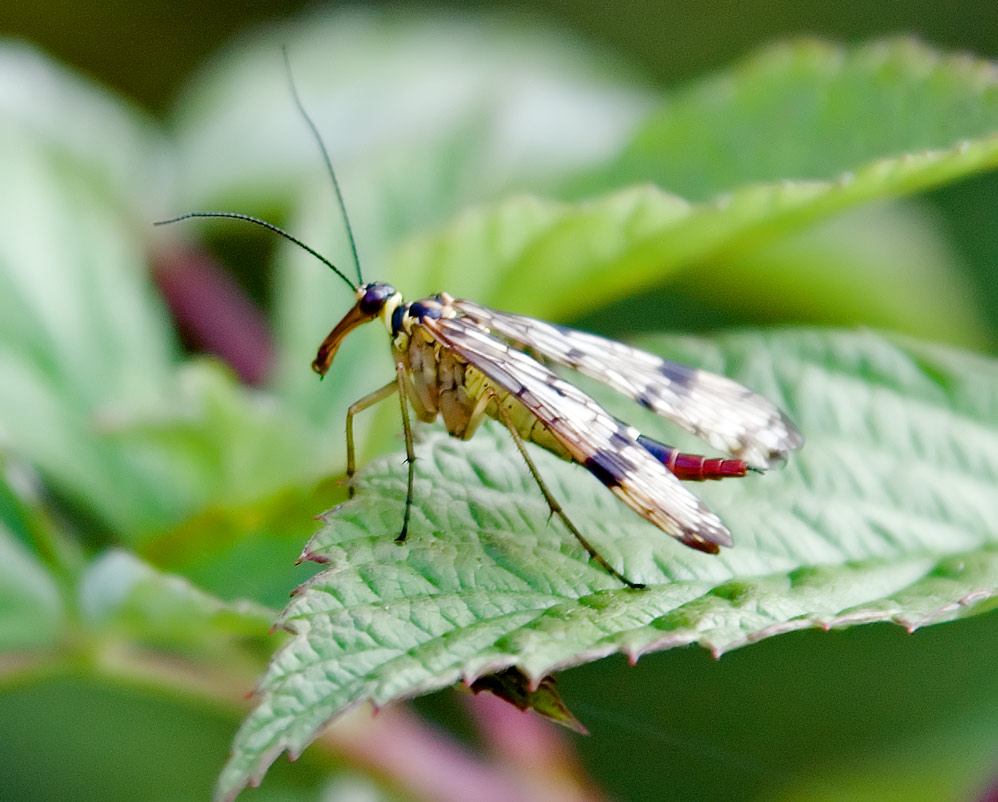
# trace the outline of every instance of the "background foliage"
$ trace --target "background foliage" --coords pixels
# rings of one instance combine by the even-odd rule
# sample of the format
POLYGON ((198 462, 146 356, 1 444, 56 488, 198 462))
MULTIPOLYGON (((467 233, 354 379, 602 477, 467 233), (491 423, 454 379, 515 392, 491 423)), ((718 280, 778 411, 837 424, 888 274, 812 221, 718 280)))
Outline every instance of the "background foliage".
MULTIPOLYGON (((986 5, 939 17, 916 5, 831 18, 799 4, 669 18, 635 4, 608 18, 582 4, 561 16, 553 3, 547 28, 534 16, 464 18, 444 13, 287 16, 220 50, 205 25, 110 7, 115 25, 73 24, 71 6, 52 13, 66 33, 13 9, 5 24, 104 79, 97 84, 15 40, 0 48, 0 460, 0 717, 8 734, 0 790, 3 799, 205 798, 218 772, 256 676, 283 638, 268 632, 275 612, 310 571, 293 565, 318 513, 341 499, 343 407, 382 376, 383 334, 358 335, 337 362, 335 382, 316 383, 306 364, 317 342, 345 307, 344 288, 312 262, 243 227, 152 231, 148 222, 191 208, 227 208, 268 216, 346 264, 346 249, 318 160, 289 99, 277 45, 289 44, 300 89, 335 154, 368 273, 394 280, 412 295, 436 289, 614 334, 779 323, 860 324, 992 352, 998 323, 992 176, 998 115, 993 66, 898 41, 843 50, 820 42, 775 46, 711 77, 683 82, 781 34, 807 32, 854 38, 912 28, 930 41, 992 53, 986 5), (263 316, 191 241, 205 239, 268 315, 263 316), (261 390, 251 391, 218 362, 189 358, 190 350, 214 350, 261 390), (115 48, 79 36, 90 29, 119 34, 115 48), (537 276, 559 292, 535 292, 537 276)), ((606 796, 623 799, 969 799, 992 777, 998 697, 992 680, 994 613, 908 635, 887 625, 781 635, 714 661, 705 650, 670 649, 629 666, 616 657, 560 674, 562 694, 593 734, 570 746, 503 711, 438 695, 419 702, 419 711, 479 751, 469 754, 392 707, 371 723, 365 710, 338 726, 294 768, 274 766, 258 798, 469 798, 390 759, 412 753, 442 776, 468 770, 481 797, 512 798, 506 773, 520 772, 522 798, 606 796)), ((942 432, 971 432, 941 443, 968 443, 941 480, 985 519, 995 482, 993 360, 914 345, 932 391, 946 389, 942 432)), ((366 421, 365 455, 397 450, 390 408, 366 421)), ((962 524, 957 533, 993 541, 993 528, 962 524)), ((948 562, 945 580, 969 568, 948 562)), ((852 350, 826 361, 840 369, 852 350)), ((848 405, 833 420, 848 425, 848 405)))

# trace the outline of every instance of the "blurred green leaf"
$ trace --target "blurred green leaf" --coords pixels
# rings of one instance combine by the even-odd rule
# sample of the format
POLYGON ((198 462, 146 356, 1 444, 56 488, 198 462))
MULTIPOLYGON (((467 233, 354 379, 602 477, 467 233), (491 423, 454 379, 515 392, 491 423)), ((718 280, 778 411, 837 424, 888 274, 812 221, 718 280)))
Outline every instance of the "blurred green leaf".
POLYGON ((0 127, 0 147, 5 155, 4 192, 0 197, 0 282, 0 346, 37 366, 43 379, 74 394, 67 402, 82 401, 90 406, 112 395, 127 399, 147 397, 156 381, 169 374, 175 349, 166 314, 147 281, 142 241, 93 182, 85 166, 77 164, 23 135, 0 127))
MULTIPOLYGON (((282 488, 312 480, 331 463, 310 446, 304 428, 266 397, 245 392, 227 372, 198 363, 179 369, 178 350, 165 312, 148 278, 143 233, 151 232, 148 219, 135 231, 105 184, 115 149, 95 149, 102 157, 90 162, 0 117, 0 152, 4 153, 0 199, 0 399, 0 433, 3 448, 40 471, 44 479, 72 501, 121 538, 135 543, 163 535, 163 529, 206 507, 249 502, 282 488)), ((133 152, 123 145, 120 157, 126 165, 133 152)))
MULTIPOLYGON (((868 206, 787 235, 761 247, 722 255, 681 276, 666 290, 676 295, 676 303, 692 305, 693 313, 705 307, 732 310, 757 321, 807 321, 811 323, 865 325, 934 338, 949 343, 980 347, 988 344, 978 296, 943 237, 938 220, 929 210, 913 202, 868 206)), ((660 313, 654 320, 669 320, 660 313)))
POLYGON ((54 579, 45 566, 9 532, 4 524, 0 521, 0 653, 51 646, 62 632, 65 616, 64 606, 60 591, 54 579))
MULTIPOLYGON (((151 118, 138 108, 43 55, 25 43, 0 40, 0 130, 30 141, 63 160, 83 167, 91 184, 122 210, 127 210, 135 220, 148 220, 170 182, 165 137, 151 118)), ((62 222, 53 219, 50 232, 58 230, 62 222)), ((4 196, 12 192, 5 182, 4 196)))
POLYGON ((292 25, 272 27, 237 42, 210 62, 179 100, 176 112, 181 143, 183 202, 196 205, 286 210, 299 197, 302 184, 322 188, 323 227, 308 239, 325 248, 332 232, 343 256, 346 250, 331 192, 319 153, 293 102, 280 52, 285 45, 304 105, 327 142, 368 257, 404 233, 446 218, 472 200, 492 197, 524 177, 535 181, 608 157, 616 151, 650 103, 651 94, 606 52, 595 52, 530 18, 395 9, 386 13, 355 8, 315 14, 292 25))
POLYGON ((201 591, 183 578, 161 573, 124 550, 111 550, 95 560, 80 580, 79 603, 83 617, 89 626, 101 629, 115 629, 140 641, 184 645, 217 642, 222 635, 262 637, 269 632, 274 614, 269 609, 248 601, 225 603, 201 591))
POLYGON ((117 452, 100 439, 98 419, 110 402, 124 406, 155 395, 172 368, 175 346, 164 312, 146 279, 143 243, 124 214, 139 214, 147 195, 161 189, 155 171, 163 166, 160 135, 135 111, 20 44, 0 45, 0 151, 4 154, 0 198, 0 372, 0 410, 5 448, 17 454, 84 507, 95 511, 114 527, 123 529, 158 518, 163 500, 137 468, 137 455, 117 452))
MULTIPOLYGON (((307 433, 297 420, 266 395, 244 388, 227 368, 211 360, 192 361, 179 368, 161 396, 151 403, 126 408, 104 420, 103 433, 105 440, 123 453, 139 453, 145 456, 144 472, 160 478, 162 493, 167 487, 175 494, 178 507, 169 523, 178 523, 182 517, 206 509, 249 505, 279 489, 309 482, 325 464, 322 454, 310 446, 307 433)), ((163 532, 139 532, 130 535, 154 537, 163 532)))
POLYGON ((0 518, 0 522, 14 538, 23 545, 28 546, 32 543, 32 524, 33 514, 26 497, 34 491, 34 475, 28 466, 22 462, 0 457, 0 518))
POLYGON ((809 226, 857 206, 930 187, 998 165, 998 137, 943 150, 877 161, 833 182, 788 182, 744 187, 711 204, 692 205, 651 185, 629 188, 574 206, 524 196, 466 213, 449 226, 409 241, 397 254, 389 276, 403 276, 421 286, 444 287, 453 294, 467 295, 497 307, 549 318, 577 314, 598 300, 604 303, 645 287, 663 283, 687 271, 707 270, 706 261, 725 261, 724 284, 772 308, 785 304, 788 315, 804 300, 821 309, 830 295, 838 304, 863 292, 879 299, 878 308, 862 307, 875 324, 900 317, 909 325, 937 327, 975 340, 975 320, 966 318, 974 303, 949 273, 924 263, 916 279, 910 270, 902 283, 894 270, 824 273, 811 260, 767 274, 763 293, 757 283, 759 250, 809 226), (540 275, 559 292, 536 293, 535 277, 540 275))
POLYGON ((0 131, 0 147, 9 157, 6 188, 0 199, 0 363, 5 380, 0 385, 0 415, 6 447, 40 470, 44 477, 127 541, 138 542, 163 535, 163 529, 206 507, 249 502, 282 488, 313 479, 327 464, 318 450, 310 449, 306 430, 266 397, 249 393, 227 372, 200 362, 178 369, 172 333, 146 275, 141 241, 95 188, 85 170, 22 137, 0 131))
POLYGON ((548 510, 507 435, 494 429, 465 444, 437 433, 419 448, 411 535, 404 546, 394 544, 405 496, 405 466, 393 455, 364 470, 356 499, 326 514, 326 527, 311 540, 305 555, 331 566, 304 586, 281 618, 296 638, 276 656, 261 684, 262 701, 237 735, 234 754, 220 781, 219 796, 227 799, 252 778, 258 778, 280 750, 298 754, 332 716, 365 699, 377 705, 515 666, 534 682, 557 670, 622 651, 633 660, 646 652, 699 642, 717 654, 769 636, 805 627, 842 627, 873 621, 894 621, 910 628, 994 609, 998 578, 998 531, 992 511, 998 485, 998 364, 985 358, 914 342, 893 342, 868 334, 803 331, 766 335, 745 333, 715 342, 667 339, 658 350, 725 373, 784 403, 809 441, 787 470, 702 488, 702 494, 731 526, 737 546, 715 558, 686 549, 625 509, 580 468, 538 453, 539 470, 582 531, 609 561, 648 590, 621 589, 560 526, 550 524, 548 510))
POLYGON ((174 345, 165 316, 146 279, 141 243, 92 182, 84 168, 7 129, 0 129, 0 150, 5 154, 4 192, 0 194, 0 373, 0 414, 7 446, 113 525, 122 529, 148 522, 162 514, 163 496, 137 468, 137 455, 114 451, 99 437, 99 420, 111 404, 125 406, 155 397, 172 368, 174 345))
POLYGON ((998 131, 998 84, 992 63, 963 54, 946 54, 910 39, 893 39, 851 48, 810 40, 771 45, 731 68, 675 93, 640 129, 622 156, 605 171, 616 185, 646 179, 690 199, 701 201, 744 184, 782 180, 829 180, 869 162, 929 150, 953 150, 966 140, 987 138, 998 131))

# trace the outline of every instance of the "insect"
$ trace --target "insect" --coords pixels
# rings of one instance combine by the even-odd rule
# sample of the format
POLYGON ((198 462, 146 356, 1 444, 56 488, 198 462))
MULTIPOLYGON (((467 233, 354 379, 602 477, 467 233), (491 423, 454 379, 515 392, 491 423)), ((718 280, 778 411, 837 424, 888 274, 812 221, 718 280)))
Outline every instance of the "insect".
POLYGON ((356 302, 323 341, 311 366, 321 377, 327 373, 344 338, 357 327, 378 319, 388 332, 395 371, 393 380, 351 405, 346 416, 347 479, 356 472, 353 425, 356 414, 396 394, 399 398, 408 462, 407 495, 398 542, 406 540, 413 500, 414 452, 409 406, 420 421, 431 422, 440 417, 450 435, 469 440, 486 417, 497 420, 508 430, 549 507, 599 565, 627 586, 640 587, 607 561, 573 523, 543 481, 526 446, 528 441, 587 469, 617 497, 665 533, 698 550, 715 554, 733 541, 722 521, 679 481, 744 477, 749 469, 760 471, 781 463, 803 442, 794 424, 771 402, 730 379, 668 360, 604 338, 514 314, 496 311, 443 293, 410 303, 387 282, 364 282, 342 194, 322 137, 304 108, 292 80, 291 92, 321 151, 344 221, 358 277, 356 284, 326 258, 281 228, 257 218, 235 212, 193 212, 157 224, 166 224, 193 217, 226 217, 244 220, 274 231, 316 257, 352 288, 356 302), (545 363, 556 363, 597 380, 695 434, 731 458, 709 458, 686 453, 647 437, 614 417, 589 396, 554 373, 545 363))

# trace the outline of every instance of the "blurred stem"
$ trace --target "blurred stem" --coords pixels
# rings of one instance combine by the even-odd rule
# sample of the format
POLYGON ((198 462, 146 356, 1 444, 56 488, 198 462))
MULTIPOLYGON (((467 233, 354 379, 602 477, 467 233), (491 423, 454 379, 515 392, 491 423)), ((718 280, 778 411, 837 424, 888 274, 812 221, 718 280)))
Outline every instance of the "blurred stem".
POLYGON ((587 800, 595 802, 606 798, 587 775, 570 744, 568 730, 531 712, 517 709, 514 705, 487 692, 463 698, 492 753, 514 768, 521 779, 529 778, 537 789, 537 797, 548 802, 565 802, 587 800))
POLYGON ((273 348, 267 320, 256 304, 232 276, 204 252, 196 250, 171 250, 155 259, 153 277, 169 307, 178 329, 195 349, 217 355, 232 367, 244 382, 254 385, 262 384, 269 374, 273 356, 273 348))
MULTIPOLYGON (((540 799, 550 802, 598 802, 604 798, 587 779, 578 763, 562 741, 552 752, 542 748, 532 761, 498 749, 491 759, 476 755, 450 737, 431 728, 403 706, 393 705, 371 717, 368 708, 353 712, 328 729, 320 739, 328 748, 383 776, 406 791, 430 802, 529 802, 540 799), (557 758, 549 764, 546 759, 557 754, 557 758)), ((518 716, 528 716, 541 730, 552 726, 492 697, 494 702, 518 716)), ((535 745, 552 744, 552 735, 549 729, 546 737, 530 740, 535 745)))
MULTIPOLYGON (((425 723, 403 706, 394 704, 373 714, 369 705, 338 718, 315 742, 329 766, 347 764, 404 791, 408 796, 430 802, 531 802, 540 798, 548 802, 599 802, 604 798, 586 777, 566 742, 553 734, 547 724, 492 697, 495 707, 485 704, 482 715, 490 718, 492 731, 505 731, 506 748, 496 749, 492 759, 475 754, 468 747, 425 723), (521 737, 531 750, 507 748, 521 737)), ((201 702, 227 715, 240 716, 249 708, 260 664, 246 654, 236 669, 236 659, 224 660, 225 670, 161 652, 142 649, 129 642, 106 640, 90 652, 83 648, 45 655, 0 655, 0 686, 32 684, 67 676, 106 679, 153 694, 168 694, 201 702)))
POLYGON ((977 801, 978 802, 998 802, 998 776, 993 781, 989 788, 984 791, 977 801))

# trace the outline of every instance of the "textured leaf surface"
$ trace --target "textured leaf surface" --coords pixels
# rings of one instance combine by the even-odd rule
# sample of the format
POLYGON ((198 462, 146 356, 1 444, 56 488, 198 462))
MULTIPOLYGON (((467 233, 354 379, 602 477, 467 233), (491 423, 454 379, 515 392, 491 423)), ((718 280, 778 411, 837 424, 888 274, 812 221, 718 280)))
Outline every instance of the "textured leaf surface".
POLYGON ((804 627, 839 627, 871 621, 894 621, 911 628, 989 609, 998 585, 998 524, 993 513, 998 484, 998 367, 993 361, 954 351, 866 334, 792 331, 766 336, 746 333, 714 342, 677 339, 659 342, 657 350, 735 377, 785 405, 808 439, 787 470, 696 489, 729 524, 737 544, 716 558, 685 549, 623 508, 583 470, 537 453, 539 468, 580 528, 619 569, 651 587, 641 591, 622 589, 554 522, 514 449, 501 431, 485 430, 467 444, 434 432, 418 450, 416 499, 410 538, 403 547, 392 542, 401 520, 405 469, 396 454, 365 470, 356 499, 330 512, 304 554, 331 566, 303 588, 281 618, 296 637, 275 659, 261 684, 261 703, 240 729, 231 761, 220 780, 219 797, 230 797, 283 750, 297 755, 333 715, 366 699, 377 705, 515 666, 535 683, 551 672, 620 651, 634 660, 646 652, 695 642, 720 653, 761 638, 804 627))

